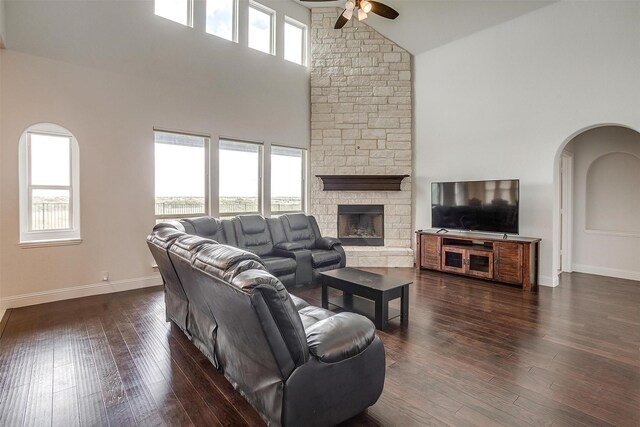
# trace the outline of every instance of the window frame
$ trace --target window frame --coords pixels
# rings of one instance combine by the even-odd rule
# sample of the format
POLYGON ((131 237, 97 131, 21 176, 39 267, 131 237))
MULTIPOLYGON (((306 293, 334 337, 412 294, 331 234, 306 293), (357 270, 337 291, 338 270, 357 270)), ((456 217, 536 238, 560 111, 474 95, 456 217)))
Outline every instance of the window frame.
POLYGON ((303 23, 296 20, 286 15, 285 14, 283 36, 285 48, 283 50, 283 58, 287 61, 299 65, 306 67, 308 66, 308 26, 303 23), (288 24, 298 28, 302 30, 302 49, 301 56, 302 62, 300 63, 290 60, 286 58, 286 25, 288 24))
POLYGON ((218 215, 222 218, 234 217, 235 216, 247 214, 256 214, 263 215, 264 211, 264 205, 263 201, 264 197, 264 163, 265 159, 264 152, 264 143, 255 141, 250 141, 224 137, 220 137, 218 141, 218 159, 220 159, 220 152, 222 149, 222 142, 228 142, 258 146, 258 190, 257 211, 231 212, 221 212, 221 207, 220 198, 221 200, 220 189, 221 180, 220 173, 220 168, 218 164, 218 175, 217 181, 218 191, 218 215))
POLYGON ((216 1, 214 0, 205 0, 205 33, 230 42, 238 43, 238 29, 239 25, 238 24, 239 0, 233 0, 232 15, 232 39, 230 40, 207 31, 207 24, 206 20, 207 16, 207 9, 210 1, 216 1))
POLYGON ((274 56, 276 56, 276 11, 264 5, 253 0, 249 0, 247 8, 247 45, 250 49, 267 54, 274 56), (250 35, 249 31, 251 26, 249 19, 250 10, 251 8, 269 15, 270 17, 270 45, 269 52, 265 52, 250 46, 250 35))
MULTIPOLYGON (((269 210, 272 217, 275 217, 286 214, 299 213, 306 213, 307 205, 307 180, 308 166, 307 162, 308 156, 308 150, 305 148, 276 144, 272 144, 271 147, 270 156, 273 157, 273 147, 280 148, 296 149, 302 151, 302 156, 301 163, 302 161, 301 174, 301 210, 287 211, 273 211, 273 200, 272 187, 270 190, 269 210)), ((269 159, 271 172, 270 182, 270 186, 273 187, 273 169, 272 167, 273 163, 271 158, 269 159)))
POLYGON ((169 130, 160 128, 153 128, 154 158, 154 216, 156 223, 169 219, 181 219, 187 216, 209 216, 211 211, 210 200, 210 136, 206 135, 182 131, 169 130), (204 178, 205 182, 204 189, 204 212, 200 213, 157 215, 155 209, 156 204, 155 183, 155 174, 156 168, 155 147, 156 141, 155 139, 156 133, 167 133, 186 136, 202 138, 204 139, 204 178))
POLYGON ((154 0, 153 4, 154 6, 154 15, 172 22, 188 27, 193 28, 194 26, 194 0, 187 0, 187 23, 183 23, 162 15, 156 14, 156 4, 158 0, 154 0))
POLYGON ((23 133, 19 141, 19 246, 69 244, 81 242, 80 223, 80 193, 79 146, 76 138, 67 128, 51 123, 38 123, 27 128, 23 133), (68 186, 52 185, 31 185, 32 172, 31 138, 33 134, 38 135, 68 138, 69 142, 69 171, 70 177, 68 186), (33 230, 32 221, 33 203, 32 194, 34 189, 69 190, 69 228, 45 230, 33 230))

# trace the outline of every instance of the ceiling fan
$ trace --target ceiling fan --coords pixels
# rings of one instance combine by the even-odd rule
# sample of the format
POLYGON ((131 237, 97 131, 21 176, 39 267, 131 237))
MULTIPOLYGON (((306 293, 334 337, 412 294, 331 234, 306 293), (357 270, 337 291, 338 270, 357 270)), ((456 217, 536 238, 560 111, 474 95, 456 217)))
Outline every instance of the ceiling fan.
MULTIPOLYGON (((337 29, 341 29, 352 17, 356 13, 359 21, 365 20, 370 12, 388 19, 396 19, 400 14, 394 9, 382 3, 372 0, 347 0, 345 4, 345 8, 336 21, 334 28, 337 29)), ((303 1, 315 2, 326 1, 332 1, 330 0, 300 0, 303 1)))

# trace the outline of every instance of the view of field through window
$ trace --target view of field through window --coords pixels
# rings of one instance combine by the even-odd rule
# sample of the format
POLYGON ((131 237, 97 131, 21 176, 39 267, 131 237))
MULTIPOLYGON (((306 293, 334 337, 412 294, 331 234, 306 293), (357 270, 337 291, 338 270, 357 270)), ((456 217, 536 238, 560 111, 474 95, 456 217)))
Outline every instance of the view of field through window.
POLYGON ((205 204, 206 186, 206 144, 207 138, 197 136, 163 132, 155 132, 155 193, 156 197, 155 210, 156 216, 186 216, 205 215, 207 212, 205 204))
MULTIPOLYGON (((206 138, 166 132, 155 132, 155 213, 157 217, 187 217, 207 214, 206 197, 206 138)), ((224 217, 244 213, 261 213, 262 144, 227 140, 220 140, 219 151, 219 166, 217 171, 219 187, 219 214, 224 217)), ((271 209, 272 213, 303 211, 305 158, 305 151, 301 149, 275 146, 271 146, 271 209)))

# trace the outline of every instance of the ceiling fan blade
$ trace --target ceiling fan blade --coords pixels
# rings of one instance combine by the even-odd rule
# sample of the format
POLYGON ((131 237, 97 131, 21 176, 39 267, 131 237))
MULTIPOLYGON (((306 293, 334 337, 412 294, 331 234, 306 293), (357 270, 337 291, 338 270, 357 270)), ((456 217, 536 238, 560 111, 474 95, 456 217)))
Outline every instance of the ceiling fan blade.
POLYGON ((344 17, 344 16, 345 8, 340 14, 335 24, 334 29, 340 29, 350 20, 344 17))
POLYGON ((398 18, 399 14, 396 10, 382 3, 373 0, 369 0, 372 6, 371 12, 381 16, 392 20, 398 18))

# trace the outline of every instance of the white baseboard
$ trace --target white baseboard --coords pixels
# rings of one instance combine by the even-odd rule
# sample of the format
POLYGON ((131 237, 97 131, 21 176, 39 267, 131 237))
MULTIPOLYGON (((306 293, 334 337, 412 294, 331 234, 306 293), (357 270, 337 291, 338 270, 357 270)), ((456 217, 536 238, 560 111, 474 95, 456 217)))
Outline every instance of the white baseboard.
POLYGON ((640 281, 640 272, 636 271, 623 270, 617 269, 613 269, 604 267, 594 266, 579 264, 573 264, 572 268, 574 272, 579 272, 584 273, 618 278, 631 280, 640 281))
POLYGON ((98 283, 31 293, 5 297, 0 299, 0 313, 4 313, 6 309, 33 305, 76 298, 131 290, 148 287, 162 285, 162 280, 159 274, 146 277, 105 282, 98 283))

